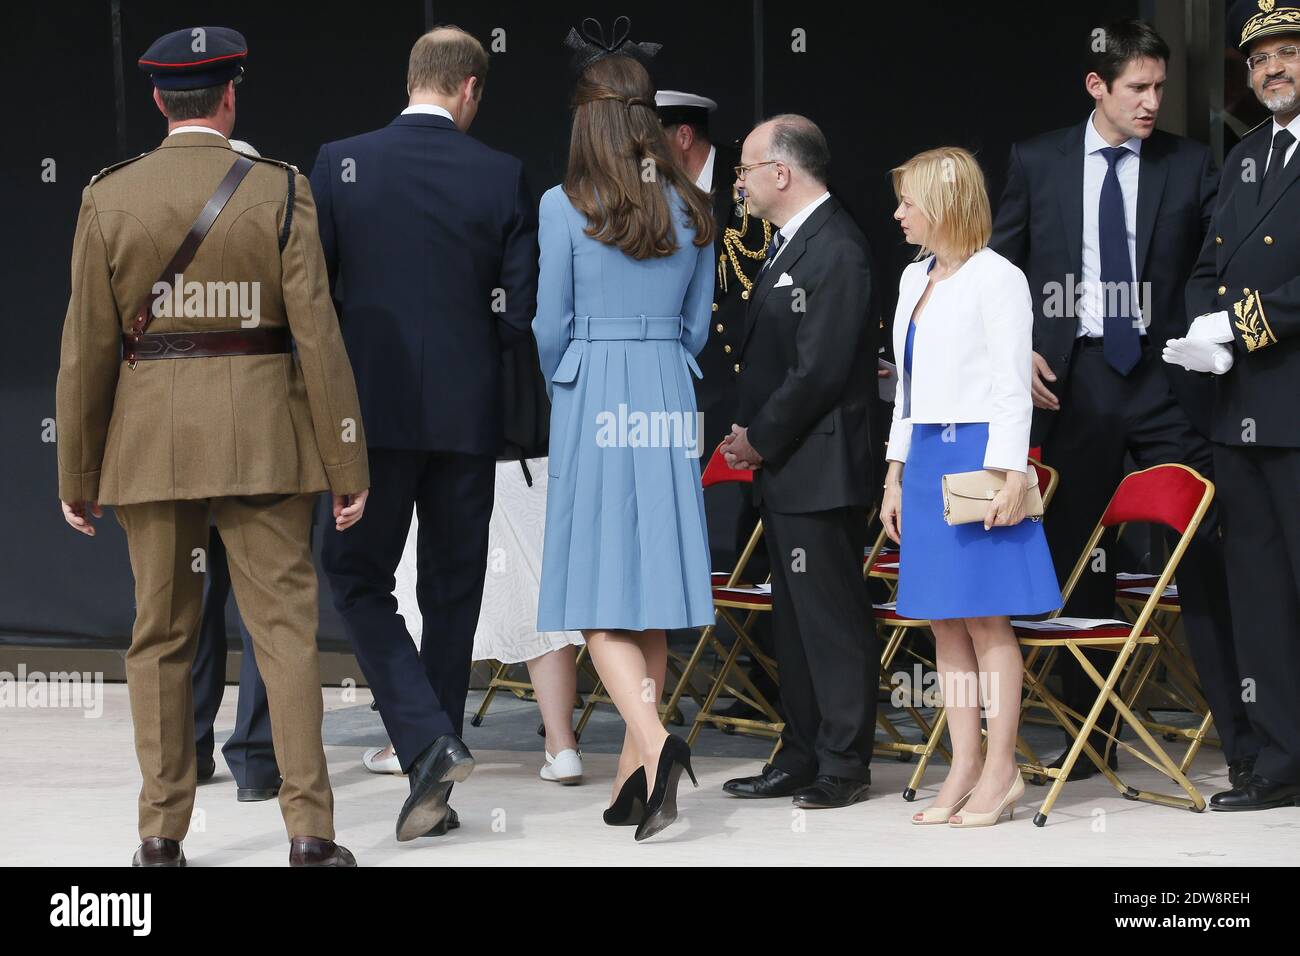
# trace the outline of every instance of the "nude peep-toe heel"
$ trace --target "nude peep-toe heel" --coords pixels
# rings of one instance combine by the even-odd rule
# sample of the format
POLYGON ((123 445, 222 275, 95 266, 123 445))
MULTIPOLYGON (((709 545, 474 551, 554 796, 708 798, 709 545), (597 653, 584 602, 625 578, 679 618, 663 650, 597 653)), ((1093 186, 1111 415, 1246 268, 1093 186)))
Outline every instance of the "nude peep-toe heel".
POLYGON ((913 825, 931 825, 947 823, 950 817, 956 814, 967 801, 974 792, 974 787, 952 805, 944 807, 932 806, 913 815, 912 820, 913 825))
POLYGON ((967 812, 961 814, 960 822, 950 822, 950 826, 956 828, 981 827, 992 826, 998 822, 1004 809, 1009 811, 1009 819, 1013 819, 1015 804, 1023 796, 1025 789, 1023 777, 1017 772, 1016 778, 1008 792, 995 810, 983 813, 973 813, 967 812))

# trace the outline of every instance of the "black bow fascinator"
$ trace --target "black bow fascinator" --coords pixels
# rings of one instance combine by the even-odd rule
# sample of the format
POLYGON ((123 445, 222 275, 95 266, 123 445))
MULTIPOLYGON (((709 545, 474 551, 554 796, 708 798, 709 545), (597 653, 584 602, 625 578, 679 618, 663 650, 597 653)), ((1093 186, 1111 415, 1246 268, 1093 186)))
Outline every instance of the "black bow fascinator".
POLYGON ((580 28, 571 28, 564 41, 564 47, 572 53, 570 65, 575 76, 580 76, 584 70, 593 63, 610 55, 624 55, 632 57, 648 67, 651 60, 662 48, 662 44, 653 42, 634 42, 629 39, 630 27, 630 18, 624 15, 615 20, 608 41, 602 26, 596 19, 589 17, 584 19, 580 28))

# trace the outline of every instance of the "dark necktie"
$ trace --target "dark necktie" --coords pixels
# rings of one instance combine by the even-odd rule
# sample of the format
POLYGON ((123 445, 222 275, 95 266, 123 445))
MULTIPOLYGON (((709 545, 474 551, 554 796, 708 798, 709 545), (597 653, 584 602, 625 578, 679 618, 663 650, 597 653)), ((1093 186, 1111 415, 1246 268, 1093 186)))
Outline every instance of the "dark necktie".
POLYGON ((760 276, 764 275, 772 264, 784 240, 781 230, 777 229, 774 232, 767 248, 767 256, 760 270, 760 276))
POLYGON ((1259 201, 1262 203, 1271 198, 1282 178, 1282 170, 1285 163, 1287 149, 1296 141, 1295 136, 1284 128, 1277 131, 1273 138, 1271 153, 1261 186, 1259 201))
POLYGON ((1138 362, 1141 352, 1138 330, 1133 322, 1136 317, 1136 292, 1127 236, 1124 198, 1117 171, 1117 161, 1128 152, 1126 146, 1104 148, 1100 151, 1109 164, 1100 193, 1098 224, 1103 320, 1103 353, 1107 362, 1122 375, 1127 375, 1138 362))

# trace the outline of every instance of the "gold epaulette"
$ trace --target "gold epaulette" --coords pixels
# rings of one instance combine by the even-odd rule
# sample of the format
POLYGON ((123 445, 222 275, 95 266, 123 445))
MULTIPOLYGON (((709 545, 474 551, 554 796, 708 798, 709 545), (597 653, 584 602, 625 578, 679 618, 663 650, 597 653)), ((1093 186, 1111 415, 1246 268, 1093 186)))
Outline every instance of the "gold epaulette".
POLYGON ((298 167, 290 163, 267 157, 261 156, 254 156, 243 153, 240 154, 256 161, 271 164, 291 171, 295 174, 301 174, 298 167))
POLYGON ((91 178, 89 185, 93 185, 105 176, 150 154, 153 150, 148 151, 103 168, 91 178))

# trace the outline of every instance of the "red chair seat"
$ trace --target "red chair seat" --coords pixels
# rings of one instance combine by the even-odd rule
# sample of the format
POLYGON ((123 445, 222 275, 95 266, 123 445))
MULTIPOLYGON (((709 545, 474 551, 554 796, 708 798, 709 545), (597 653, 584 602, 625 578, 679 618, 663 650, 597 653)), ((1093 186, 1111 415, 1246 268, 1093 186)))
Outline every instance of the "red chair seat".
POLYGON ((1121 591, 1139 587, 1152 587, 1158 582, 1158 575, 1140 575, 1142 576, 1122 578, 1117 577, 1115 582, 1117 591, 1121 591))
MULTIPOLYGON (((1138 585, 1133 587, 1117 588, 1117 596, 1131 600, 1145 602, 1149 596, 1149 592, 1143 592, 1138 589, 1144 587, 1150 588, 1150 585, 1138 585)), ((1167 587, 1164 594, 1160 597, 1159 604, 1164 605, 1180 605, 1180 598, 1177 592, 1167 587)))
MULTIPOLYGON (((711 573, 711 586, 716 587, 726 586, 732 572, 724 571, 715 571, 711 573)), ((747 587, 751 585, 743 577, 736 583, 740 586, 747 587)))
POLYGON ((712 589, 713 600, 739 604, 761 609, 770 609, 772 605, 772 596, 770 591, 760 591, 751 586, 746 585, 734 587, 716 586, 712 589))
POLYGON ((873 613, 874 619, 878 622, 908 622, 918 620, 906 616, 900 615, 894 607, 883 604, 873 604, 873 613))
POLYGON ((1064 627, 1052 629, 1013 627, 1014 631, 1018 637, 1048 639, 1126 638, 1131 632, 1131 626, 1114 625, 1089 628, 1080 628, 1064 627))

